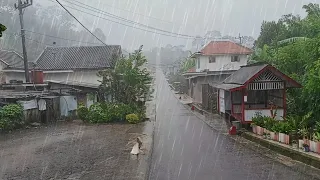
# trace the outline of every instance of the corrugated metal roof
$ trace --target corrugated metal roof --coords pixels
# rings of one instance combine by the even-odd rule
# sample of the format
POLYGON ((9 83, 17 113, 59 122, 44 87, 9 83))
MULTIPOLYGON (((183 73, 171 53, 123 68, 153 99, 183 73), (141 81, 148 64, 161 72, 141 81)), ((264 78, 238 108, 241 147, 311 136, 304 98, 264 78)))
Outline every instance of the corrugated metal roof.
POLYGON ((254 65, 249 65, 241 67, 240 69, 229 76, 224 82, 226 84, 238 84, 242 85, 246 82, 256 74, 267 66, 269 65, 267 64, 252 64, 254 65))
MULTIPOLYGON (((0 50, 0 61, 1 61, 7 65, 7 67, 3 69, 24 69, 24 65, 23 58, 21 55, 14 51, 0 50)), ((29 62, 28 64, 30 68, 32 68, 34 64, 33 62, 29 62)))
POLYGON ((219 89, 228 90, 240 87, 243 85, 235 84, 220 84, 215 86, 213 86, 219 89))
POLYGON ((36 62, 38 68, 44 70, 64 70, 85 69, 99 69, 108 68, 113 66, 113 60, 119 58, 121 55, 121 45, 109 45, 107 46, 92 46, 70 47, 47 47, 36 62))

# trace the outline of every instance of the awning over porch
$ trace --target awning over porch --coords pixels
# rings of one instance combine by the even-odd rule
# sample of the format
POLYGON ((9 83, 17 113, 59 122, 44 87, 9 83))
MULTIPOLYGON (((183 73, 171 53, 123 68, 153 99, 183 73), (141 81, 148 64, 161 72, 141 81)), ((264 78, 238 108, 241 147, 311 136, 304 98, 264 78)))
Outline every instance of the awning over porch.
POLYGON ((210 76, 215 76, 230 75, 236 71, 233 70, 230 70, 226 71, 215 71, 199 72, 187 72, 181 75, 185 76, 186 79, 192 79, 197 77, 210 76))
POLYGON ((235 84, 230 84, 218 83, 220 84, 216 83, 209 83, 209 85, 216 88, 225 90, 229 91, 229 90, 241 87, 243 85, 235 84))

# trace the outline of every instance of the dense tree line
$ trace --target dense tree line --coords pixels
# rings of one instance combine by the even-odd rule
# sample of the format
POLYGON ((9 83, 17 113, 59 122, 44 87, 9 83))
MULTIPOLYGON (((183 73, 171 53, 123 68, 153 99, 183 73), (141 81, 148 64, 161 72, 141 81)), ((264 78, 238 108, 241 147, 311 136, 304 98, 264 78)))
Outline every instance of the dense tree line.
MULTIPOLYGON (((36 3, 35 4, 25 9, 24 16, 24 22, 26 33, 26 42, 28 57, 28 61, 34 61, 47 46, 62 46, 66 47, 71 46, 97 45, 101 44, 99 41, 92 37, 92 35, 79 26, 77 22, 65 11, 57 6, 51 6, 45 7, 36 3)), ((1 17, 1 23, 6 26, 7 29, 0 40, 0 48, 2 49, 13 50, 22 54, 21 38, 20 33, 20 24, 18 12, 14 7, 15 0, 4 0, 0 3, 1 17)), ((97 28, 92 30, 94 34, 98 36, 102 41, 106 41, 106 37, 101 29, 97 28)))
POLYGON ((285 73, 299 82, 303 85, 303 89, 296 89, 288 90, 288 113, 302 116, 311 112, 315 122, 317 115, 320 115, 320 17, 319 19, 320 11, 319 4, 311 3, 302 7, 307 13, 306 17, 302 18, 298 15, 294 15, 290 14, 282 16, 278 21, 264 22, 262 23, 260 36, 255 43, 255 53, 251 58, 252 62, 263 61, 267 62, 275 66, 285 73))

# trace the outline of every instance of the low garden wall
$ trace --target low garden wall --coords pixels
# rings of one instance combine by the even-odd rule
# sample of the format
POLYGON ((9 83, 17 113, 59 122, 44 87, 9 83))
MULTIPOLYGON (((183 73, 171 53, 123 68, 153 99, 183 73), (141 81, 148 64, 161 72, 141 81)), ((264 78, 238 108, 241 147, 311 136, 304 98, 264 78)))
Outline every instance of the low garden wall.
POLYGON ((291 158, 294 160, 302 162, 309 165, 320 169, 320 155, 319 158, 307 153, 302 152, 297 149, 296 149, 272 142, 272 140, 264 139, 252 133, 248 132, 245 132, 241 134, 241 136, 249 140, 257 143, 263 146, 276 152, 291 158))

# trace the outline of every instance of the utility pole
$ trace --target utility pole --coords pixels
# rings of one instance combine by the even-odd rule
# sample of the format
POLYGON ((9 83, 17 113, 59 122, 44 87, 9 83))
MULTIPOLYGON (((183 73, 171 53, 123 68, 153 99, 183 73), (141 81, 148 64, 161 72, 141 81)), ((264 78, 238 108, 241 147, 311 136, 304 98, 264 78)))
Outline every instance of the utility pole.
POLYGON ((26 83, 30 82, 29 73, 28 63, 27 54, 25 43, 25 32, 24 28, 23 13, 24 13, 23 9, 27 8, 27 7, 32 5, 32 0, 30 0, 30 2, 29 4, 29 0, 27 0, 22 3, 22 0, 18 0, 18 4, 14 3, 15 9, 16 9, 20 10, 19 11, 20 22, 21 28, 21 33, 22 43, 23 53, 24 65, 25 75, 26 83))
POLYGON ((238 38, 235 38, 240 40, 240 44, 242 44, 242 38, 243 40, 244 36, 242 36, 241 37, 240 32, 238 38))

